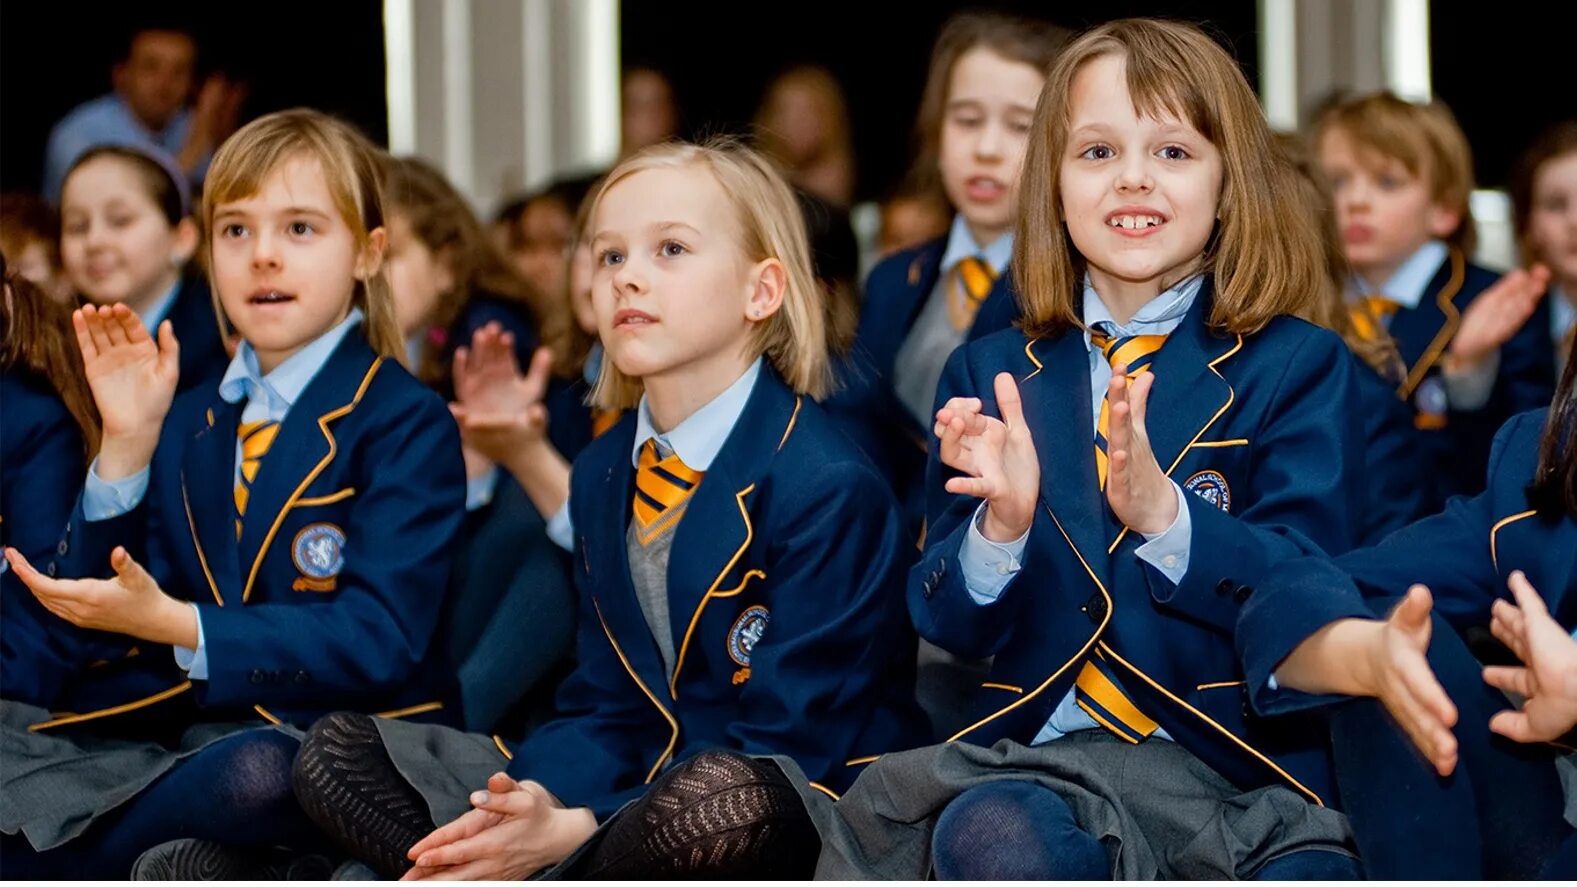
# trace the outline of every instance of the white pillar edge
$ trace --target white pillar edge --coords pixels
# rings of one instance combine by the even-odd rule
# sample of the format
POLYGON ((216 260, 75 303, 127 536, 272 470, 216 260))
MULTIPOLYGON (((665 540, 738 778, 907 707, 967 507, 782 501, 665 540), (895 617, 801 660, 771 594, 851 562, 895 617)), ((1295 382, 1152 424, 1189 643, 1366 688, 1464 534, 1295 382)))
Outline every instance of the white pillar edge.
POLYGON ((397 155, 413 154, 417 149, 415 93, 414 0, 383 0, 383 15, 386 71, 385 76, 387 125, 390 152, 397 155))
POLYGON ((1297 70, 1298 50, 1295 0, 1258 0, 1260 100, 1269 125, 1275 130, 1295 132, 1299 125, 1297 70))
POLYGON ((1387 88, 1402 98, 1413 101, 1426 102, 1432 98, 1432 81, 1430 67, 1430 36, 1428 0, 1385 0, 1383 39, 1384 67, 1387 88))

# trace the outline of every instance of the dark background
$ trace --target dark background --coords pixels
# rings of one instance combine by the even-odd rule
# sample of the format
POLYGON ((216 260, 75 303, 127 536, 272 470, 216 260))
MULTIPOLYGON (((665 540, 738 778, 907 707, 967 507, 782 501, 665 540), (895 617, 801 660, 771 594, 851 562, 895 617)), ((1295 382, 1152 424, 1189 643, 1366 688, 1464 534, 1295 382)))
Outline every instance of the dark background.
MULTIPOLYGON (((251 83, 243 118, 303 103, 346 116, 378 142, 386 141, 382 7, 380 0, 339 0, 256 9, 204 3, 120 4, 6 1, 0 11, 0 189, 33 190, 39 185, 45 139, 52 124, 78 103, 109 91, 109 72, 134 25, 150 22, 182 24, 198 33, 202 70, 220 68, 251 83)), ((917 0, 898 5, 857 3, 852 0, 794 0, 785 4, 624 0, 619 34, 625 63, 657 66, 674 80, 687 134, 745 130, 769 78, 796 61, 824 64, 843 82, 852 117, 860 199, 880 197, 899 180, 910 158, 912 128, 932 41, 946 16, 969 3, 917 0)), ((1501 186, 1515 156, 1544 126, 1577 113, 1563 28, 1539 27, 1524 14, 1483 15, 1476 8, 1434 2, 1430 34, 1435 90, 1457 112, 1473 146, 1481 185, 1501 186)), ((1201 22, 1241 61, 1251 83, 1257 86, 1258 52, 1254 0, 1107 0, 1098 4, 1041 1, 974 4, 1046 18, 1073 29, 1125 15, 1161 15, 1201 22)))

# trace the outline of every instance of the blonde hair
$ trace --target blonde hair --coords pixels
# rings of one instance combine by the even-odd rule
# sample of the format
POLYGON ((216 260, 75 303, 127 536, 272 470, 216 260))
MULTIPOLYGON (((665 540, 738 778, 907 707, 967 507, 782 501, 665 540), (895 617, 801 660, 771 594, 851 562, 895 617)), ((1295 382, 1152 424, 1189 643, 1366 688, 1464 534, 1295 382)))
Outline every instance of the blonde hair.
POLYGON ((1276 315, 1300 313, 1312 295, 1309 283, 1326 273, 1314 221, 1297 217, 1304 210, 1290 179, 1271 149, 1271 137, 1256 98, 1231 56, 1196 26, 1151 19, 1125 19, 1104 24, 1080 36, 1060 54, 1041 95, 1026 152, 1012 265, 1024 312, 1023 329, 1031 336, 1041 336, 1083 326, 1079 306, 1086 261, 1072 245, 1061 214, 1060 171, 1068 140, 1071 85, 1078 71, 1093 59, 1113 54, 1125 58, 1127 88, 1135 109, 1142 115, 1172 114, 1187 122, 1220 150, 1223 172, 1217 227, 1205 249, 1200 270, 1215 277, 1210 325, 1235 335, 1259 331, 1276 315))
MULTIPOLYGON (((785 268, 787 287, 779 310, 754 326, 750 348, 755 355, 764 355, 793 390, 820 400, 831 385, 823 292, 813 273, 805 225, 795 195, 771 161, 734 138, 719 138, 696 144, 672 142, 649 147, 621 162, 600 184, 590 210, 593 219, 607 193, 622 181, 642 171, 700 166, 712 174, 734 209, 737 219, 715 220, 738 231, 740 248, 750 262, 776 258, 785 268)), ((592 398, 596 406, 611 409, 637 405, 643 389, 640 380, 621 373, 611 358, 603 360, 592 398)))
MULTIPOLYGON (((207 239, 214 236, 213 218, 220 204, 241 200, 258 193, 267 177, 289 160, 306 156, 318 161, 341 218, 351 230, 359 251, 367 246, 372 232, 386 224, 381 153, 349 124, 312 109, 292 109, 263 116, 238 130, 216 151, 206 176, 202 204, 202 220, 207 239)), ((356 282, 351 303, 365 313, 365 335, 376 353, 405 362, 404 344, 397 323, 390 285, 381 263, 366 279, 356 282)), ((210 266, 210 278, 214 307, 222 322, 228 322, 210 266)))
POLYGON ((1460 214, 1460 223, 1445 240, 1471 255, 1477 239, 1469 199, 1474 185, 1473 163, 1469 143, 1450 110, 1440 102, 1424 104, 1408 102, 1387 91, 1343 101, 1327 109, 1318 120, 1317 137, 1321 139, 1334 128, 1341 131, 1363 148, 1400 163, 1410 175, 1426 180, 1432 200, 1460 214))

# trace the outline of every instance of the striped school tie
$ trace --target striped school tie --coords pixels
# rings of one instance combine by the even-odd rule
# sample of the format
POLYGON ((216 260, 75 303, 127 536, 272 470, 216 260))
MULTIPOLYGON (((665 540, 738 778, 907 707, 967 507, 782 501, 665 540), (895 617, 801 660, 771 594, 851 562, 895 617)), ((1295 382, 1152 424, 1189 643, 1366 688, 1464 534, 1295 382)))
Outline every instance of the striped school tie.
POLYGON ((642 447, 639 459, 633 508, 639 542, 644 546, 660 537, 679 522, 688 500, 704 476, 704 472, 696 471, 686 466, 676 453, 660 456, 655 439, 648 439, 642 447))
POLYGON ((236 537, 240 539, 244 514, 249 500, 250 486, 257 476, 261 460, 277 437, 280 426, 278 422, 270 419, 243 422, 239 427, 238 434, 241 441, 242 455, 240 475, 234 491, 234 499, 236 507, 236 537))
POLYGON ((949 318, 956 331, 964 331, 969 329, 982 303, 989 295, 998 277, 987 262, 977 257, 966 257, 958 262, 954 269, 949 301, 949 318))
POLYGON ((1075 704, 1095 721, 1121 739, 1135 744, 1147 738, 1158 729, 1158 724, 1138 709, 1116 682, 1104 657, 1097 650, 1085 663, 1075 683, 1075 704))
MULTIPOLYGON (((1101 349, 1111 367, 1127 364, 1127 376, 1131 380, 1150 367, 1156 353, 1166 341, 1166 335, 1143 335, 1116 337, 1092 332, 1091 342, 1101 349)), ((1095 441, 1095 453, 1099 487, 1103 491, 1107 479, 1109 460, 1107 449, 1108 443, 1109 403, 1103 397, 1098 420, 1095 441)))
POLYGON ((1365 341, 1371 341, 1382 338, 1387 322, 1398 310, 1400 306, 1398 302, 1383 296, 1369 296, 1360 298, 1350 306, 1349 310, 1355 332, 1365 341))

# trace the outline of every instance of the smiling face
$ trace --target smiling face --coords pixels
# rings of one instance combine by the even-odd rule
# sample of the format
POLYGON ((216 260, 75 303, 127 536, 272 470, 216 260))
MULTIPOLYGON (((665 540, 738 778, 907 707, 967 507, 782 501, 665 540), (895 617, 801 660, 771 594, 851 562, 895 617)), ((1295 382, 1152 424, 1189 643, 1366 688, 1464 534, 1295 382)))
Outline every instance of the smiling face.
POLYGON ((944 189, 980 246, 986 246, 1012 229, 1023 159, 1037 100, 1046 78, 1032 65, 1007 60, 985 47, 976 47, 961 55, 950 73, 939 146, 939 165, 944 189))
POLYGON ((171 225, 129 160, 113 156, 99 156, 78 166, 65 181, 62 196, 61 260, 71 284, 88 299, 103 306, 123 301, 135 310, 142 310, 165 294, 177 281, 180 267, 188 260, 196 245, 196 235, 190 224, 171 225))
MULTIPOLYGON (((1094 287, 1109 302, 1147 301, 1197 268, 1214 226, 1222 189, 1223 165, 1218 149, 1190 124, 1174 116, 1139 117, 1127 89, 1124 57, 1108 53, 1083 64, 1073 79, 1069 99, 1068 136, 1059 172, 1061 206, 1070 239, 1083 258, 1094 287)), ((1144 303, 1128 305, 1130 312, 1144 303)))
POLYGON ((763 303, 758 296, 760 276, 777 261, 750 262, 734 232, 741 223, 726 193, 702 163, 644 169, 614 183, 600 198, 591 223, 593 260, 592 299, 601 341, 621 373, 642 379, 650 389, 654 379, 712 379, 704 387, 721 378, 733 379, 750 359, 749 342, 753 325, 776 311, 778 301, 763 303))
POLYGON ((265 374, 348 316, 357 283, 377 272, 382 256, 384 229, 372 230, 363 246, 339 212, 319 160, 300 154, 280 164, 263 181, 255 194, 214 207, 211 246, 213 274, 225 314, 256 351, 265 374))

